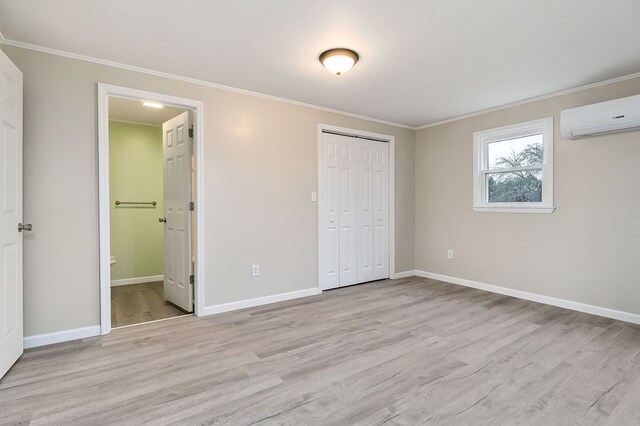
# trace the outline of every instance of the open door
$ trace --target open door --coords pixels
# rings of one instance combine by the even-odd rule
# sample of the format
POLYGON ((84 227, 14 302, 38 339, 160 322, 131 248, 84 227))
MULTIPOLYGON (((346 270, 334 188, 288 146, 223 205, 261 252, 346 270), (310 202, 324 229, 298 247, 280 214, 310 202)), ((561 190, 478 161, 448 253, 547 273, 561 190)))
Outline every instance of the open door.
POLYGON ((188 312, 193 312, 193 285, 191 281, 192 272, 191 233, 191 212, 190 207, 192 191, 192 140, 191 131, 191 111, 186 111, 163 124, 163 156, 164 168, 163 173, 164 218, 159 219, 164 222, 164 299, 188 312))
POLYGON ((14 65, 4 53, 0 50, 0 222, 0 379, 23 353, 23 242, 22 231, 30 230, 31 225, 22 225, 22 178, 22 159, 23 79, 21 71, 14 65))

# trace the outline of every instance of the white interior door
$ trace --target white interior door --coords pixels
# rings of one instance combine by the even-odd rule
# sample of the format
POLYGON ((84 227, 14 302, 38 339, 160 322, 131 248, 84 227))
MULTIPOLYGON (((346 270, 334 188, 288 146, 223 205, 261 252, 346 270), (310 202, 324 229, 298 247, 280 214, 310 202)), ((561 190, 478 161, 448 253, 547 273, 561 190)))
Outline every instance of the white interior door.
POLYGON ((0 257, 0 377, 4 375, 23 352, 23 238, 19 229, 22 219, 22 124, 23 114, 22 95, 22 73, 1 50, 0 53, 0 203, 2 207, 0 222, 0 246, 2 250, 0 257))
POLYGON ((191 110, 177 116, 163 124, 163 155, 164 167, 163 176, 164 230, 164 299, 188 312, 193 311, 193 285, 189 282, 192 271, 191 240, 191 215, 190 206, 192 190, 191 174, 192 139, 189 135, 189 129, 191 125, 191 110))
POLYGON ((389 233, 388 216, 389 190, 388 184, 389 174, 389 152, 387 143, 323 132, 320 144, 320 171, 319 218, 320 224, 319 249, 320 287, 327 289, 375 280, 389 278, 389 233))

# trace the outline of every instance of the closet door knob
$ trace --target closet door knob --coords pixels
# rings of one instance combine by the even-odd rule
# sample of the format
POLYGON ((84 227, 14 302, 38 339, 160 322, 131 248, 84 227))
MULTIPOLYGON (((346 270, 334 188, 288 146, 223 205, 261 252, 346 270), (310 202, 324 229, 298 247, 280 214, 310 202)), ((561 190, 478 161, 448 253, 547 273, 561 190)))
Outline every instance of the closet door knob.
POLYGON ((160 218, 158 219, 160 223, 166 223, 166 221, 167 221, 165 217, 160 218))

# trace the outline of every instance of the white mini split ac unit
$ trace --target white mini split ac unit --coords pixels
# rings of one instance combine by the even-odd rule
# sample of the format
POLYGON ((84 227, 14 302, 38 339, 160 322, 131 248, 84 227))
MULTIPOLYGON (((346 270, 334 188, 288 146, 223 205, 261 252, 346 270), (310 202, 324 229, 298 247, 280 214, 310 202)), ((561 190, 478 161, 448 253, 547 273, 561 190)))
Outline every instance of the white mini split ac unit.
POLYGON ((560 122, 561 132, 564 137, 572 139, 609 133, 636 130, 640 130, 640 95, 633 96, 561 111, 560 122))

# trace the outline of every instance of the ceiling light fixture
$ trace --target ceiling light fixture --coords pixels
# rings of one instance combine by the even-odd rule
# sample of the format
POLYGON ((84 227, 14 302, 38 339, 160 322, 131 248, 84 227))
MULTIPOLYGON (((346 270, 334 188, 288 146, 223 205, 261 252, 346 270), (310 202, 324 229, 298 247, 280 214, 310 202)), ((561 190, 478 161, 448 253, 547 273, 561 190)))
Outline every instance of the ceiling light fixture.
POLYGON ((158 109, 162 109, 164 106, 163 104, 155 102, 145 101, 143 103, 144 106, 158 109))
POLYGON ((331 49, 324 52, 319 56, 319 60, 328 71, 336 75, 340 75, 347 72, 356 64, 359 59, 359 55, 353 50, 344 48, 334 48, 336 49, 331 49))

